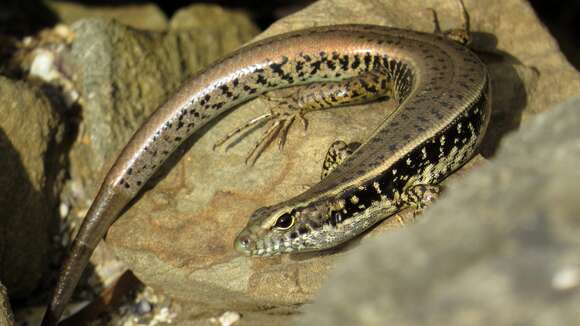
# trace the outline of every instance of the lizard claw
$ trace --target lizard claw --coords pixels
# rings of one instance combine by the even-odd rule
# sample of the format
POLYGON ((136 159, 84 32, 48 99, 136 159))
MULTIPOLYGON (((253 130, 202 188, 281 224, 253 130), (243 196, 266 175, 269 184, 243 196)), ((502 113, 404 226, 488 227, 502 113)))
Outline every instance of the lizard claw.
POLYGON ((249 120, 244 124, 236 128, 220 139, 212 146, 214 150, 228 141, 237 135, 260 123, 266 123, 270 126, 263 132, 262 136, 248 153, 245 160, 246 164, 254 165, 265 149, 278 137, 278 146, 279 150, 283 149, 286 143, 289 131, 296 118, 299 118, 303 125, 306 131, 308 123, 304 116, 304 114, 299 106, 294 103, 292 99, 265 97, 270 102, 274 102, 276 105, 270 108, 270 112, 257 116, 249 120))

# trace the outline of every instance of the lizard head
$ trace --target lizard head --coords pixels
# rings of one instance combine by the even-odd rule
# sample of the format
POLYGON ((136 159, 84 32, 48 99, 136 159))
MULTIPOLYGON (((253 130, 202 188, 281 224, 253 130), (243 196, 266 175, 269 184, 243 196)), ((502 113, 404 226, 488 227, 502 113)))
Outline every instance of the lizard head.
POLYGON ((275 206, 265 207, 255 210, 246 226, 239 234, 234 243, 235 249, 242 254, 252 256, 270 256, 287 253, 313 251, 325 249, 337 245, 332 241, 333 237, 327 234, 333 227, 325 222, 326 210, 316 205, 312 205, 304 207, 295 207, 283 203, 275 206))
POLYGON ((299 204, 283 203, 273 206, 258 209, 252 214, 248 223, 236 238, 234 246, 237 251, 245 255, 254 256, 269 256, 287 253, 305 252, 322 250, 337 246, 360 232, 355 231, 356 223, 352 223, 353 219, 346 219, 348 213, 345 209, 343 200, 327 200, 313 203, 303 206, 299 204))

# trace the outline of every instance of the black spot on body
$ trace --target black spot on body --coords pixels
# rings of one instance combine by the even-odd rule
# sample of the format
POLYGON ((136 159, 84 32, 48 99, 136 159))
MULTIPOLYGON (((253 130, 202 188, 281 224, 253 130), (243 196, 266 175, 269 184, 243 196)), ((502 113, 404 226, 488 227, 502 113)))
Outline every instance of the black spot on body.
POLYGON ((360 57, 357 55, 355 55, 354 58, 353 63, 352 61, 351 68, 354 69, 355 69, 359 67, 361 63, 360 57))
POLYGON ((349 57, 345 55, 339 59, 339 63, 342 70, 344 71, 348 70, 349 62, 349 57))
POLYGON ((342 212, 335 212, 337 211, 333 212, 330 219, 329 218, 329 223, 333 226, 335 226, 339 224, 343 221, 343 216, 342 212))
POLYGON ((292 74, 286 74, 281 76, 282 80, 284 80, 288 82, 290 84, 294 82, 294 80, 292 76, 290 75, 292 74))
POLYGON ((381 65, 382 57, 380 55, 377 55, 373 56, 373 63, 372 68, 375 70, 382 66, 381 65))
POLYGON ((380 84, 381 89, 385 90, 386 88, 387 90, 387 80, 385 79, 384 78, 381 82, 381 86, 380 84))
POLYGON ((222 108, 224 106, 225 102, 220 102, 215 104, 214 104, 210 107, 213 107, 211 108, 217 110, 222 108))
POLYGON ((283 55, 282 60, 280 63, 273 63, 269 66, 273 73, 282 76, 285 74, 282 68, 289 60, 288 57, 284 56, 283 55))
POLYGON ((247 85, 244 85, 243 88, 248 94, 253 94, 257 92, 257 89, 255 88, 253 88, 247 85))
POLYGON ((268 84, 267 83, 267 79, 261 74, 259 74, 256 79, 256 83, 264 85, 268 84))
POLYGON ((367 72, 371 66, 372 58, 372 57, 370 53, 366 53, 364 57, 364 62, 367 69, 366 68, 367 72))
POLYGON ((327 67, 331 70, 335 70, 336 69, 336 65, 335 62, 329 60, 327 61, 326 62, 327 67))
POLYGON ((299 61, 295 64, 295 68, 296 72, 298 72, 302 71, 302 70, 304 66, 304 62, 300 61, 299 61))
POLYGON ((360 82, 361 86, 368 92, 373 94, 377 93, 377 90, 375 86, 369 84, 363 79, 361 79, 360 82))
POLYGON ((310 64, 311 69, 312 68, 310 73, 312 74, 316 74, 320 69, 321 63, 323 62, 319 61, 315 61, 310 64))
POLYGON ((226 95, 228 97, 232 97, 233 94, 229 91, 229 87, 228 86, 224 84, 224 85, 219 86, 219 87, 221 90, 223 95, 226 95))

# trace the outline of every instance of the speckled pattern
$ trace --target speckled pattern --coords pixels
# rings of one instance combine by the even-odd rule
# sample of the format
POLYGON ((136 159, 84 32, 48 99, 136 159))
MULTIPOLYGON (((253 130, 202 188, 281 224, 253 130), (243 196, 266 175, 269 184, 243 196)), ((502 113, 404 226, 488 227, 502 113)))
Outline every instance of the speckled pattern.
MULTIPOLYGON (((90 255, 113 221, 178 146, 196 131, 225 111, 271 90, 310 83, 334 82, 384 70, 395 100, 401 104, 378 131, 321 182, 303 194, 284 203, 258 210, 240 236, 245 245, 236 247, 244 253, 268 255, 299 250, 315 250, 330 247, 349 239, 406 204, 398 199, 411 185, 437 183, 469 158, 480 140, 489 119, 488 77, 484 66, 476 56, 463 47, 436 35, 368 25, 345 25, 314 28, 286 34, 252 44, 215 63, 186 82, 136 133, 122 152, 108 174, 81 227, 68 259, 63 267, 43 325, 53 325, 60 316, 74 289, 90 255)), ((363 98, 375 90, 361 83, 363 98)))
MULTIPOLYGON (((413 44, 422 57, 410 56, 400 61, 391 58, 385 66, 392 77, 395 99, 401 103, 396 112, 349 158, 322 181, 301 195, 274 206, 260 209, 254 213, 236 241, 236 248, 244 254, 269 256, 282 253, 319 250, 329 248, 351 239, 382 219, 411 204, 406 193, 418 185, 435 185, 466 162, 474 153, 486 129, 490 113, 490 97, 487 72, 479 59, 464 47, 433 36, 408 32, 407 37, 416 36, 426 43, 413 44), (281 219, 287 222, 282 227, 278 224, 281 219), (439 46, 432 47, 432 42, 439 42, 439 46)), ((402 47, 406 49, 411 46, 405 41, 402 47)))

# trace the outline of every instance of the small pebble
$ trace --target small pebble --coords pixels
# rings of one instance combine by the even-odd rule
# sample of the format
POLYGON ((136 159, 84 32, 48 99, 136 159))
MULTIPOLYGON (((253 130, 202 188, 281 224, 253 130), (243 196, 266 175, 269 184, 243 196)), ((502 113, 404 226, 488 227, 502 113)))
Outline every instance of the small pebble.
POLYGON ((228 326, 232 325, 238 321, 239 321, 241 316, 238 312, 228 311, 226 311, 218 319, 221 326, 228 326))
POLYGON ((50 81, 58 78, 59 74, 55 67, 54 62, 55 58, 53 53, 48 50, 42 49, 38 49, 30 67, 30 75, 35 76, 45 81, 50 81))
POLYGON ((139 315, 144 315, 150 313, 152 310, 152 305, 146 300, 141 300, 135 305, 134 309, 135 313, 139 315))
POLYGON ((573 289, 580 285, 580 270, 576 267, 570 267, 570 266, 561 269, 555 273, 552 279, 552 287, 556 290, 561 291, 565 291, 573 289))
POLYGON ((59 206, 59 211, 60 217, 64 218, 64 217, 68 216, 69 210, 70 212, 69 206, 65 203, 61 202, 59 206))

